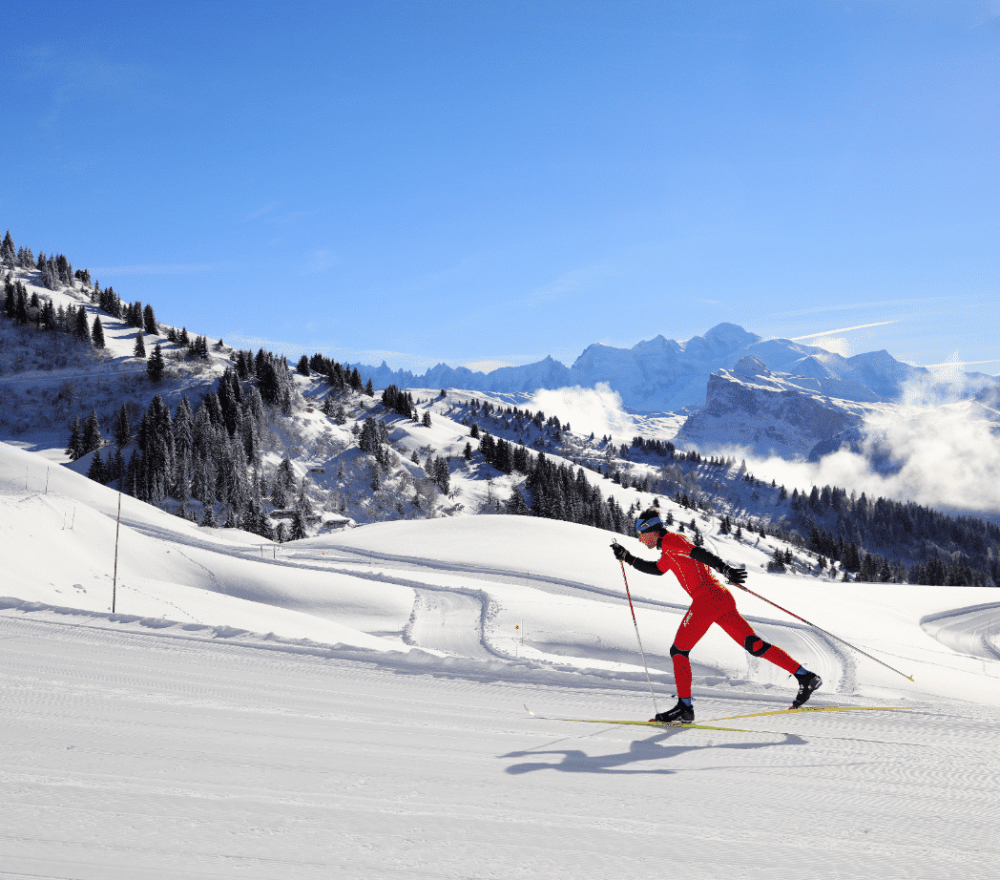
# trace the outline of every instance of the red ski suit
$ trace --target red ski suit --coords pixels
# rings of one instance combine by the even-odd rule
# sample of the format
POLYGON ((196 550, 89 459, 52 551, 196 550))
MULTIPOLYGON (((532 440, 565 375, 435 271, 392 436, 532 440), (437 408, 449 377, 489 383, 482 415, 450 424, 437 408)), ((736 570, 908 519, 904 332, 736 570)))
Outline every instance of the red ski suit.
POLYGON ((675 680, 679 698, 690 698, 692 682, 691 666, 687 654, 705 634, 712 624, 716 623, 735 641, 756 656, 761 656, 793 675, 801 665, 779 648, 769 645, 757 636, 750 625, 737 610, 734 598, 727 588, 720 584, 706 565, 689 557, 694 544, 681 535, 668 533, 660 541, 661 557, 655 565, 661 573, 672 572, 693 601, 678 630, 672 651, 675 680))

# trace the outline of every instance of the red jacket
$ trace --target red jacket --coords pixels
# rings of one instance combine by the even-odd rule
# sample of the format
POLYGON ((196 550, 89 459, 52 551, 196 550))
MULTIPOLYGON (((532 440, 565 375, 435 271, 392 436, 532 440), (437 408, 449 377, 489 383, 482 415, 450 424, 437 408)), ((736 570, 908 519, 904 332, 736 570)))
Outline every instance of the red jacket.
POLYGON ((667 533, 662 539, 660 544, 662 555, 656 564, 658 569, 663 573, 670 571, 674 573, 682 587, 693 599, 706 596, 721 590, 728 592, 718 581, 707 566, 691 558, 690 553, 695 545, 681 534, 667 533))

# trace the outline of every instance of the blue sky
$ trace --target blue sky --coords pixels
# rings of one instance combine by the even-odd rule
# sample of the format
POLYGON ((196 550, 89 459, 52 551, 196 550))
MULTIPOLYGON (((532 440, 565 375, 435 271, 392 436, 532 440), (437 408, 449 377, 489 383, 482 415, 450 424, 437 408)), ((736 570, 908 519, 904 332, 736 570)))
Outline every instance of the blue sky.
POLYGON ((6 35, 0 53, 5 112, 0 145, 0 227, 35 252, 60 252, 127 299, 153 303, 160 319, 239 345, 423 369, 434 363, 531 362, 548 355, 569 364, 593 341, 626 347, 659 334, 682 341, 728 320, 759 334, 821 343, 846 354, 883 348, 911 363, 981 362, 966 369, 1000 373, 1000 65, 1000 6, 995 2, 586 2, 64 3, 0 2, 6 35))

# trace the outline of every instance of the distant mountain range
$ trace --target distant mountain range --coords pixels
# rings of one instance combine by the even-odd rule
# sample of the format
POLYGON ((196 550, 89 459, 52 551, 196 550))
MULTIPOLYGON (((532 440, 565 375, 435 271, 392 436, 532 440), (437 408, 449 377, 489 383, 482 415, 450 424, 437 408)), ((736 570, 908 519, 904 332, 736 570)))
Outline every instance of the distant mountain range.
MULTIPOLYGON (((358 367, 363 376, 370 376, 376 387, 456 388, 489 392, 527 392, 568 387, 593 387, 603 382, 619 394, 625 406, 636 412, 676 412, 705 405, 709 376, 732 368, 750 355, 773 373, 789 374, 797 386, 807 387, 819 395, 859 403, 898 402, 907 386, 917 383, 930 387, 937 381, 929 370, 899 362, 885 351, 870 352, 846 358, 826 350, 785 339, 765 339, 732 323, 722 323, 702 335, 680 343, 661 336, 626 349, 597 344, 587 347, 570 368, 550 357, 532 364, 481 372, 439 364, 421 375, 406 371, 392 371, 384 361, 380 367, 358 367)), ((968 378, 992 398, 1000 387, 997 379, 976 373, 968 378)))

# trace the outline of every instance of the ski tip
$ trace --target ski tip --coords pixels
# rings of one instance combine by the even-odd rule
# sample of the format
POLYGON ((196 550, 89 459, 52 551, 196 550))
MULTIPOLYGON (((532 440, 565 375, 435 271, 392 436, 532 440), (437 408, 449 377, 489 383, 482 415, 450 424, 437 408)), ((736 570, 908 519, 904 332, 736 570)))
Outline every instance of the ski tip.
POLYGON ((914 679, 912 675, 907 678, 912 682, 914 682, 914 679))

